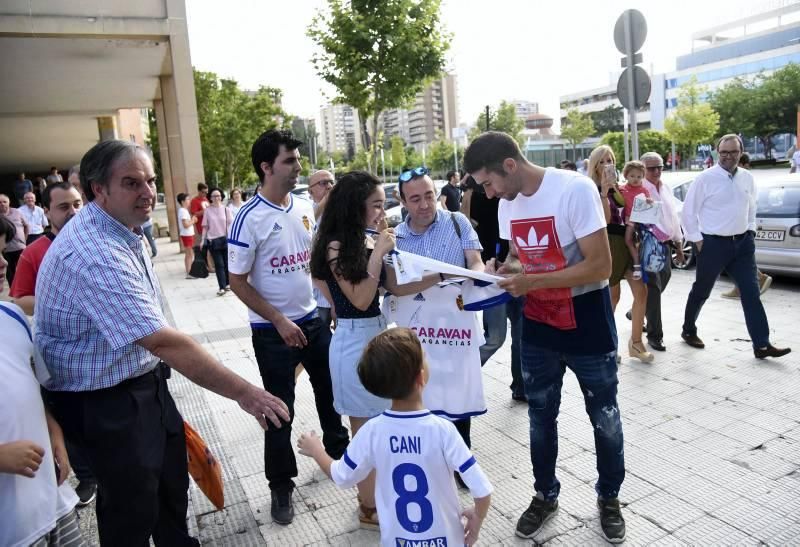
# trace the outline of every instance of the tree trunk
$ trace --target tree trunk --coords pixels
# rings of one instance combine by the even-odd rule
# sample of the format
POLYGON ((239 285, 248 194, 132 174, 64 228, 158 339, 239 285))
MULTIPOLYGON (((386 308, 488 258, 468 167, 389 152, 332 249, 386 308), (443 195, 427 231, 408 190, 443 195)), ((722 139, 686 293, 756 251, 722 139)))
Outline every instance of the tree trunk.
POLYGON ((373 144, 372 155, 373 159, 372 164, 373 174, 379 174, 378 163, 378 121, 380 113, 376 111, 373 115, 372 122, 372 140, 373 144))

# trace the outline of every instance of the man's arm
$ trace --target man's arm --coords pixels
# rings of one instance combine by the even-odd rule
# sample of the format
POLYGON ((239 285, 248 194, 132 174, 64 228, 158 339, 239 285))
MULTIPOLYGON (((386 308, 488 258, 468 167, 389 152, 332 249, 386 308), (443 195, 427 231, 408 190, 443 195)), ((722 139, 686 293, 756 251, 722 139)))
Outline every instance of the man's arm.
POLYGON ((301 328, 290 320, 279 310, 268 302, 247 280, 248 274, 235 274, 229 271, 229 280, 232 291, 246 306, 271 323, 279 333, 286 344, 292 347, 303 347, 307 344, 307 340, 301 328))
POLYGON ((137 343, 181 373, 193 382, 222 396, 236 401, 242 409, 254 416, 264 430, 269 428, 268 420, 277 428, 281 427, 281 420, 290 421, 287 406, 279 399, 266 391, 251 384, 219 363, 192 338, 170 327, 165 327, 152 334, 141 338, 137 343))
POLYGON ((465 257, 465 261, 467 269, 474 271, 485 272, 485 266, 482 260, 481 254, 479 250, 473 249, 465 249, 464 252, 465 257))
MULTIPOLYGON (((576 241, 585 260, 559 271, 537 274, 528 274, 520 273, 498 282, 499 286, 505 289, 514 296, 522 296, 533 290, 551 288, 567 288, 601 281, 609 278, 611 273, 611 259, 606 229, 602 228, 576 241)), ((510 250, 510 255, 517 252, 510 250)))
POLYGON ((447 199, 447 198, 444 192, 442 192, 439 198, 439 204, 442 209, 447 209, 446 203, 447 199))
POLYGON ((695 242, 699 249, 702 243, 702 236, 700 229, 698 215, 704 198, 703 191, 703 181, 702 177, 698 177, 690 187, 683 205, 681 216, 681 220, 684 231, 686 241, 695 242))
POLYGON ((35 307, 35 297, 32 295, 27 295, 16 298, 12 298, 12 301, 16 304, 23 310, 25 314, 29 316, 33 316, 35 307))

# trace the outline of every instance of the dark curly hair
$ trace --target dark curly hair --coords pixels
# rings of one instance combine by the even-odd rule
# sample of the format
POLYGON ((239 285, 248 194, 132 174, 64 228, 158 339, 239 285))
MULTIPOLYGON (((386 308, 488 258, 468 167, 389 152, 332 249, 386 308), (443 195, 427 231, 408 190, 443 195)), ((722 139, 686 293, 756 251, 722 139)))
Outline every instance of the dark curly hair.
POLYGON ((311 273, 314 278, 325 280, 333 280, 333 275, 327 257, 327 250, 331 241, 338 241, 340 245, 338 259, 332 265, 337 275, 352 283, 357 283, 366 278, 368 260, 365 241, 366 217, 366 202, 369 197, 380 185, 380 181, 369 173, 361 171, 352 171, 341 177, 328 195, 326 207, 317 230, 312 249, 311 262, 311 273))

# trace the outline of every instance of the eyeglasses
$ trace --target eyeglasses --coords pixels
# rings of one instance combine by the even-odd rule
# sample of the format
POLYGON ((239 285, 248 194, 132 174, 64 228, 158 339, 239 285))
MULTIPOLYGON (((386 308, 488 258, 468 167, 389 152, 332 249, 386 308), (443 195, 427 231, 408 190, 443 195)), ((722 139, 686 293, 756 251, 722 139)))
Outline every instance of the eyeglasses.
POLYGON ((427 167, 422 166, 414 169, 405 171, 399 175, 398 180, 401 184, 402 183, 408 182, 415 178, 427 175, 431 172, 427 167))
POLYGON ((736 156, 741 154, 741 151, 737 150, 730 150, 732 151, 724 150, 719 150, 718 153, 721 156, 729 157, 736 156))
POLYGON ((660 165, 656 166, 651 166, 645 168, 649 171, 662 170, 663 170, 664 166, 663 165, 660 165))
POLYGON ((311 185, 308 187, 309 189, 315 186, 321 185, 328 186, 333 186, 335 182, 331 179, 325 179, 311 185))

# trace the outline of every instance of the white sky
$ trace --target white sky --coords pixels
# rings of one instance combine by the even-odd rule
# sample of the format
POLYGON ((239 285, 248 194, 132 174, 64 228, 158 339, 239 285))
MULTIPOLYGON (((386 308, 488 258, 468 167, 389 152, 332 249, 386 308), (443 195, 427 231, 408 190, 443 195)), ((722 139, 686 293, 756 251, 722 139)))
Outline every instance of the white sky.
MULTIPOLYGON (((448 67, 458 75, 459 122, 473 124, 486 104, 494 108, 502 100, 522 99, 540 102, 540 111, 558 119, 559 96, 609 84, 620 70, 620 56, 612 42, 615 19, 628 7, 640 10, 648 22, 648 35, 642 51, 645 67, 658 73, 674 70, 676 56, 691 52, 691 33, 788 3, 784 0, 670 0, 661 2, 637 0, 582 1, 578 0, 444 0, 441 21, 454 36, 448 55, 448 67)), ((318 78, 310 62, 315 46, 305 33, 317 8, 325 5, 324 0, 188 0, 187 5, 192 63, 196 68, 236 79, 243 88, 254 89, 263 84, 283 89, 283 108, 292 115, 317 118, 320 106, 336 92, 318 78)))

